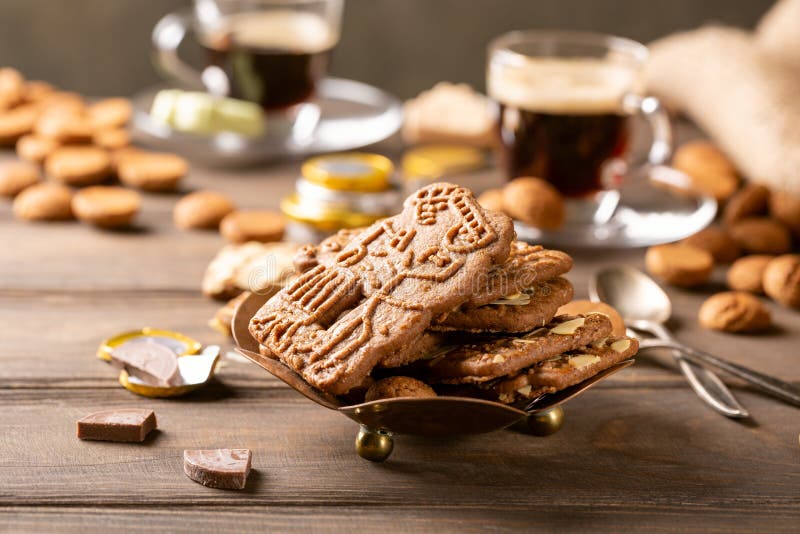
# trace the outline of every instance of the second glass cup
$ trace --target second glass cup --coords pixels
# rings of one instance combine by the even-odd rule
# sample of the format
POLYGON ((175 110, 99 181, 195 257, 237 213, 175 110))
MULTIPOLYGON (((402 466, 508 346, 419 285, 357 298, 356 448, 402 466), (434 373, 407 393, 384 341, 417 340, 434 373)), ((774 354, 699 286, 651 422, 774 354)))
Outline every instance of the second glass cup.
POLYGON ((213 94, 238 98, 258 103, 272 118, 290 121, 295 137, 310 136, 319 118, 319 109, 314 103, 318 82, 326 76, 331 53, 338 41, 343 0, 195 0, 193 13, 175 13, 165 16, 154 28, 155 61, 165 75, 182 85, 197 88, 201 87, 213 94), (189 30, 193 31, 205 53, 205 65, 199 71, 179 59, 177 49, 189 30))
POLYGON ((648 157, 650 165, 665 163, 671 152, 671 131, 668 117, 655 98, 644 96, 642 72, 648 54, 646 46, 631 40, 602 34, 578 32, 532 30, 507 33, 494 40, 489 47, 487 70, 487 92, 497 105, 497 123, 499 158, 507 177, 534 176, 547 180, 567 198, 567 224, 604 224, 612 217, 619 200, 618 189, 628 171, 631 143, 630 116, 641 113, 647 118, 653 131, 653 140, 648 157))

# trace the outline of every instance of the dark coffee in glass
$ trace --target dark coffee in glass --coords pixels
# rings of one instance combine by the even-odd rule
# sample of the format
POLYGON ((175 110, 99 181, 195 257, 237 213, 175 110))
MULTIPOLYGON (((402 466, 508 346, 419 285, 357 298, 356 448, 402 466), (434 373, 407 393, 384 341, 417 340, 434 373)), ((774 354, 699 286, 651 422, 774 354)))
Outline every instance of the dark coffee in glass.
POLYGON ((294 11, 279 10, 236 14, 227 18, 221 28, 209 32, 201 37, 201 44, 206 52, 208 64, 219 67, 225 72, 230 83, 231 96, 259 103, 268 111, 282 110, 312 100, 317 84, 326 74, 332 50, 338 37, 322 17, 309 13, 294 11))
POLYGON ((635 89, 638 70, 606 58, 516 57, 512 62, 500 51, 489 67, 489 93, 498 105, 497 128, 499 139, 499 158, 508 177, 535 176, 549 181, 567 197, 586 197, 617 186, 624 171, 629 142, 629 112, 623 109, 625 97, 635 89))
POLYGON ((613 167, 609 167, 609 162, 624 158, 628 144, 628 117, 613 110, 594 113, 575 111, 535 111, 500 102, 497 127, 502 141, 499 156, 508 177, 535 176, 548 180, 565 195, 571 197, 582 197, 610 188, 619 177, 615 175, 613 167))

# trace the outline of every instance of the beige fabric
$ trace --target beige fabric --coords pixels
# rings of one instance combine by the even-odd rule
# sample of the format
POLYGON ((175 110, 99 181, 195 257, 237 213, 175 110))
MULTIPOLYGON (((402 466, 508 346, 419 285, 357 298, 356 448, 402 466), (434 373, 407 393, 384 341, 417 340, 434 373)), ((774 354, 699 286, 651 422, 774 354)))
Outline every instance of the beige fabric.
POLYGON ((747 178, 773 188, 784 189, 800 194, 800 93, 800 77, 792 76, 788 70, 759 51, 751 34, 738 29, 711 26, 692 31, 673 35, 651 44, 651 56, 647 70, 648 89, 671 106, 683 111, 707 133, 733 161, 747 178))
POLYGON ((764 16, 757 27, 755 37, 758 47, 772 58, 785 63, 786 67, 794 70, 794 76, 800 78, 800 0, 779 0, 764 16))

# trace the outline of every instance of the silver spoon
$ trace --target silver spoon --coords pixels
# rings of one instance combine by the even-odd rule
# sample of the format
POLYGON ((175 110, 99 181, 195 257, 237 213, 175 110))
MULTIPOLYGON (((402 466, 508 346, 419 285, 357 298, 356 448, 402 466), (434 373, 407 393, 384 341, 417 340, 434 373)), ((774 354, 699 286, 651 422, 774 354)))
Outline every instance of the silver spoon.
POLYGON ((664 334, 666 338, 644 340, 640 344, 640 349, 657 348, 668 348, 680 351, 681 357, 695 364, 721 369, 754 385, 763 391, 790 404, 800 407, 800 389, 784 381, 731 362, 678 342, 659 323, 665 321, 669 314, 659 315, 653 313, 657 308, 653 303, 669 304, 669 299, 660 287, 643 273, 631 268, 614 268, 599 273, 593 281, 591 291, 598 298, 604 297, 610 304, 616 301, 617 309, 625 309, 631 319, 627 324, 636 329, 664 334), (652 315, 646 315, 645 310, 651 311, 652 315), (655 321, 656 328, 652 329, 655 321))
MULTIPOLYGON (((647 332, 658 338, 659 342, 676 342, 669 332, 663 325, 671 316, 671 303, 666 293, 649 277, 636 269, 624 267, 614 267, 596 273, 590 281, 589 291, 591 300, 605 302, 619 311, 628 327, 647 332)), ((687 360, 680 351, 672 351, 680 369, 697 395, 717 412, 732 418, 746 418, 750 413, 738 402, 727 387, 716 374, 687 360)), ((639 342, 643 349, 647 339, 639 342)))

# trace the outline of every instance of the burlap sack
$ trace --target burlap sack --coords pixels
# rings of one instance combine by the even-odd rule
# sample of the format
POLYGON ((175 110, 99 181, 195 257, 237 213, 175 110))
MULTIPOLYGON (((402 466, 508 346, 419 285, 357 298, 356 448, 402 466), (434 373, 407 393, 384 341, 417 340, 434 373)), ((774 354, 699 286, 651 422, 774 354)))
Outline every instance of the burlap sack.
POLYGON ((757 46, 765 53, 769 55, 774 59, 783 62, 787 68, 792 69, 794 76, 800 77, 800 0, 779 0, 762 18, 756 30, 755 37, 757 46))
POLYGON ((652 44, 646 75, 649 91, 663 99, 667 105, 683 111, 706 132, 734 162, 747 178, 773 188, 785 189, 800 195, 800 77, 794 76, 781 64, 760 51, 752 34, 736 29, 712 26, 666 37, 652 44))

